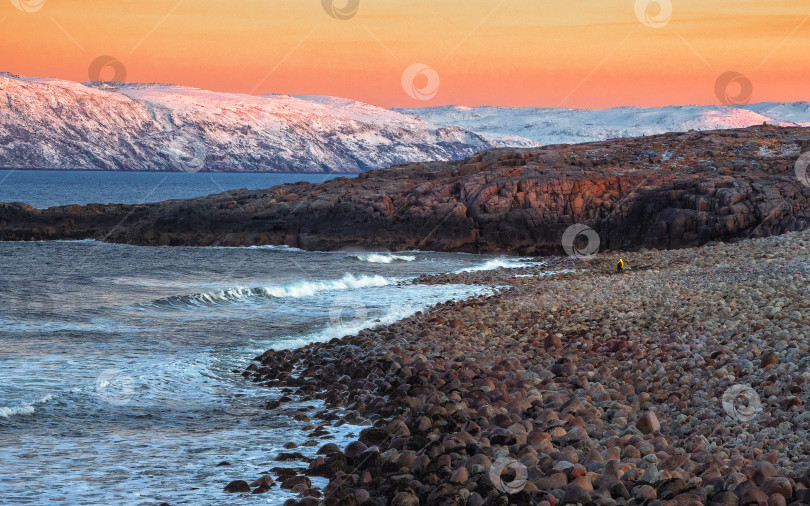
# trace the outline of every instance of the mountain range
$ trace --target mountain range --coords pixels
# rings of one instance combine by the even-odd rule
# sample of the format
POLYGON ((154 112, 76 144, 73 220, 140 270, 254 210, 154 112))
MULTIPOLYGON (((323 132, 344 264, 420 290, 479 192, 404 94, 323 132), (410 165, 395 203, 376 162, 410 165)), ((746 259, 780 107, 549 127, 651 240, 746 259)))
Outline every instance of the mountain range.
POLYGON ((746 127, 765 124, 783 126, 810 126, 810 103, 805 102, 789 103, 765 103, 731 106, 704 106, 696 105, 649 108, 637 107, 621 107, 598 110, 556 108, 472 107, 450 106, 414 109, 397 109, 401 112, 414 115, 438 126, 455 125, 474 131, 496 145, 532 147, 555 144, 572 144, 622 138, 649 136, 672 132, 700 131, 746 127))
POLYGON ((627 107, 599 110, 447 106, 415 109, 387 109, 348 99, 313 95, 253 95, 208 91, 171 84, 81 83, 57 79, 24 77, 0 72, 0 168, 108 170, 351 173, 411 162, 457 160, 491 147, 531 147, 653 135, 668 132, 738 128, 766 123, 781 126, 810 126, 810 106, 807 102, 754 104, 742 106, 677 106, 654 108, 627 107))
POLYGON ((459 127, 437 127, 413 116, 350 100, 328 97, 259 96, 213 92, 186 87, 159 84, 79 83, 54 79, 28 78, 0 73, 0 168, 94 169, 109 170, 279 172, 331 172, 354 173, 369 169, 422 160, 444 160, 462 158, 492 145, 479 135, 459 127))

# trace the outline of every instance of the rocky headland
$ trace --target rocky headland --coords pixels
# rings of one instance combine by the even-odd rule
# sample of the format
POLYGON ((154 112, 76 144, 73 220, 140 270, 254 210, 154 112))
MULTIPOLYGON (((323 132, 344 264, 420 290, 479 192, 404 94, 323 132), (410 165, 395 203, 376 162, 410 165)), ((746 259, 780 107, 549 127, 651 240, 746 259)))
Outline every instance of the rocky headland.
POLYGON ((296 468, 276 468, 276 474, 230 483, 226 491, 264 493, 282 488, 299 495, 287 505, 544 505, 569 504, 726 505, 810 504, 810 339, 810 231, 670 251, 641 250, 623 255, 630 271, 615 273, 616 254, 600 255, 589 261, 557 258, 542 268, 565 272, 542 276, 538 267, 425 277, 418 282, 455 282, 508 286, 493 295, 443 304, 392 325, 373 328, 353 336, 291 350, 268 350, 242 374, 270 391, 267 409, 276 409, 292 398, 323 399, 329 408, 319 413, 297 413, 296 419, 311 420, 313 444, 334 425, 367 423, 357 440, 341 448, 328 442, 296 468), (326 488, 314 489, 310 477, 328 477, 326 488))
POLYGON ((462 161, 407 164, 366 172, 355 178, 339 178, 319 184, 287 184, 264 190, 227 192, 200 198, 139 205, 106 205, 68 206, 39 210, 21 203, 0 204, 0 240, 94 239, 143 245, 286 245, 319 251, 347 248, 548 254, 560 252, 563 232, 574 223, 589 226, 600 235, 601 250, 651 248, 666 249, 696 246, 712 241, 759 237, 805 229, 810 221, 810 184, 795 174, 796 159, 810 148, 810 130, 805 128, 761 126, 744 129, 678 133, 584 144, 521 149, 506 148, 483 151, 462 161))

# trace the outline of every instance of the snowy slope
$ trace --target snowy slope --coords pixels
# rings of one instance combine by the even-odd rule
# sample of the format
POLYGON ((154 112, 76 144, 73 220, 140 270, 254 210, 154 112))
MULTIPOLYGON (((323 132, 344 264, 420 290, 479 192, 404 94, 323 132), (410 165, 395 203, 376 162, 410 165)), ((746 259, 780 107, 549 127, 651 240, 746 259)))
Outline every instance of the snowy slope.
POLYGON ((574 143, 678 131, 744 127, 763 123, 810 126, 810 103, 765 103, 734 107, 712 106, 679 106, 656 108, 625 107, 602 110, 581 110, 554 108, 444 107, 390 110, 347 99, 324 96, 253 95, 213 92, 173 85, 149 84, 84 84, 55 79, 27 78, 0 72, 0 168, 28 168, 187 171, 353 172, 407 162, 458 159, 493 146, 533 146, 561 143, 574 143))
POLYGON ((791 103, 765 103, 734 107, 720 106, 676 106, 656 108, 623 107, 601 110, 581 110, 558 108, 531 108, 469 107, 452 106, 417 109, 399 109, 404 112, 441 126, 455 125, 477 132, 497 145, 530 146, 565 143, 569 144, 625 137, 632 137, 678 131, 738 128, 766 123, 787 126, 810 126, 810 105, 806 102, 791 103))
POLYGON ((479 136, 459 127, 438 128, 412 116, 346 99, 319 98, 299 98, 283 95, 259 96, 213 92, 179 86, 151 84, 84 84, 54 79, 26 78, 0 73, 0 168, 21 168, 139 170, 331 172, 352 172, 406 162, 462 158, 491 145, 479 136))

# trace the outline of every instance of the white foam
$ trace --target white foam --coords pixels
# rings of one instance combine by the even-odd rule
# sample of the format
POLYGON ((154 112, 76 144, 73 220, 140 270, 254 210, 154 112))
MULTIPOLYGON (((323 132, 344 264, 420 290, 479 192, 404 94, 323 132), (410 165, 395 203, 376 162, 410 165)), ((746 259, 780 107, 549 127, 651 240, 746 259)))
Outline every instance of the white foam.
POLYGON ((547 271, 541 272, 534 274, 515 274, 514 277, 519 278, 539 277, 543 277, 557 274, 570 273, 577 272, 572 269, 561 269, 563 270, 551 271, 547 271))
MULTIPOLYGON (((446 285, 442 293, 426 297, 420 297, 418 302, 408 303, 403 301, 395 302, 386 309, 383 315, 370 318, 359 318, 348 321, 333 322, 325 328, 311 334, 283 339, 275 339, 271 342, 262 345, 264 350, 270 348, 278 350, 299 348, 315 342, 326 342, 334 338, 339 338, 357 334, 361 331, 383 325, 389 325, 414 315, 417 311, 421 311, 434 304, 447 301, 464 299, 478 295, 491 293, 489 287, 465 285, 446 285)), ((366 314, 362 310, 359 314, 366 314)))
POLYGON ((254 297, 293 298, 309 297, 324 292, 341 291, 372 287, 380 287, 396 283, 396 279, 388 278, 378 275, 369 276, 365 275, 356 276, 352 274, 345 274, 341 279, 322 281, 299 281, 285 284, 251 288, 247 287, 234 287, 223 290, 187 296, 177 296, 159 300, 154 302, 167 302, 171 304, 176 301, 194 305, 233 302, 254 297))
POLYGON ((39 400, 28 403, 25 403, 17 406, 5 407, 7 406, 0 407, 0 418, 8 418, 15 415, 30 415, 35 413, 35 405, 45 404, 53 398, 53 397, 50 393, 39 400))
POLYGON ((538 266, 543 265, 543 262, 529 262, 528 259, 522 258, 515 258, 501 257, 499 258, 491 259, 482 264, 457 270, 455 273, 475 272, 493 270, 500 268, 512 269, 538 266))
POLYGON ((394 255, 390 253, 363 253, 365 254, 352 255, 353 258, 363 262, 387 264, 395 262, 412 262, 417 258, 413 255, 394 255))
POLYGON ((0 418, 8 418, 14 415, 26 415, 33 414, 35 410, 34 406, 30 404, 25 404, 25 405, 10 407, 0 407, 0 418))
POLYGON ((339 280, 316 282, 304 282, 272 287, 266 287, 262 289, 265 294, 274 297, 298 297, 311 296, 319 292, 347 290, 361 288, 386 286, 396 281, 379 275, 369 276, 362 276, 356 277, 351 274, 347 274, 339 280))

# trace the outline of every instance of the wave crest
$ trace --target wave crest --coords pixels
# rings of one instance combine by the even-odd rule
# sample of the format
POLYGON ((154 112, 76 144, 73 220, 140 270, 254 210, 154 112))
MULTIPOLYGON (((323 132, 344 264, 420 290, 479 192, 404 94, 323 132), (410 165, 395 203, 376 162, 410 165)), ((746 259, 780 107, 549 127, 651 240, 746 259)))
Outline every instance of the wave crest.
POLYGON ((397 262, 412 262, 417 258, 413 255, 394 255, 390 253, 365 253, 363 254, 351 255, 351 257, 359 261, 371 263, 376 263, 387 264, 397 262))
POLYGON ((511 258, 501 257, 497 258, 491 259, 482 264, 470 267, 463 268, 456 271, 457 274, 461 273, 494 270, 500 268, 512 269, 533 267, 543 265, 543 262, 532 262, 524 258, 511 258))
POLYGON ((169 297, 152 301, 152 305, 166 305, 170 306, 185 305, 192 305, 197 306, 236 302, 254 298, 295 298, 312 296, 322 292, 350 290, 360 288, 388 286, 396 281, 379 275, 369 276, 355 276, 351 274, 345 274, 341 279, 322 281, 301 281, 279 285, 274 285, 262 287, 235 287, 220 291, 189 295, 169 297))
POLYGON ((0 406, 0 418, 8 418, 15 415, 30 415, 35 413, 35 406, 46 403, 54 397, 50 393, 40 400, 34 401, 16 406, 0 406))

